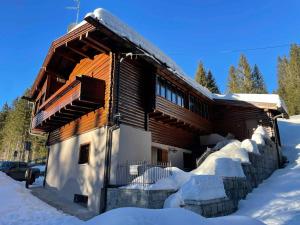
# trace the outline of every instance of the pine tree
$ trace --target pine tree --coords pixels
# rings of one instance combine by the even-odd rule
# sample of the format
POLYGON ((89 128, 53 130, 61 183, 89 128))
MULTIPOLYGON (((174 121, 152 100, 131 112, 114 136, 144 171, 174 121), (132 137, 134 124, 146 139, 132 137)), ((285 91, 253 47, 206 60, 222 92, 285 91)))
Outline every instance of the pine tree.
POLYGON ((242 54, 240 57, 238 67, 236 73, 237 71, 237 79, 242 81, 242 86, 240 92, 245 93, 252 93, 253 89, 253 82, 251 68, 248 62, 246 57, 242 54))
POLYGON ((289 58, 284 57, 278 59, 278 70, 277 74, 278 78, 278 91, 279 95, 283 98, 288 108, 290 115, 299 114, 300 112, 300 104, 299 106, 300 98, 300 46, 293 44, 295 45, 291 45, 289 56, 289 58))
POLYGON ((255 63, 252 74, 253 88, 251 92, 253 93, 262 94, 266 94, 267 92, 263 77, 257 65, 255 63))
POLYGON ((196 82, 197 82, 201 85, 206 87, 207 85, 207 79, 206 72, 204 68, 204 66, 202 62, 199 62, 195 77, 196 82))
POLYGON ((25 141, 30 141, 32 144, 32 151, 38 152, 41 156, 45 156, 46 152, 45 145, 45 138, 41 138, 32 136, 29 133, 31 117, 31 108, 26 100, 17 98, 13 103, 11 109, 6 118, 2 131, 2 137, 1 148, 0 150, 7 160, 13 159, 13 155, 14 151, 18 151, 18 160, 26 160, 24 152, 24 147, 25 141))
POLYGON ((240 79, 238 79, 235 67, 233 66, 231 66, 229 70, 228 81, 228 86, 227 84, 228 92, 231 93, 239 93, 241 89, 241 84, 240 79))
POLYGON ((206 83, 206 87, 213 93, 221 94, 220 93, 220 92, 215 80, 215 78, 213 76, 211 71, 209 70, 206 77, 207 79, 206 83))

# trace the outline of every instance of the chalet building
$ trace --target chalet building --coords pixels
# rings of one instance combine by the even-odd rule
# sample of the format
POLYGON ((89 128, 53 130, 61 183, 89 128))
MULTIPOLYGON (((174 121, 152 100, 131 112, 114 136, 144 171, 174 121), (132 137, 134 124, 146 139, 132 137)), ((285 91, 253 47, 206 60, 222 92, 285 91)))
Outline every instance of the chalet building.
POLYGON ((230 133, 240 140, 251 137, 253 130, 258 124, 262 124, 276 140, 276 116, 288 113, 278 95, 216 95, 187 77, 176 64, 157 48, 114 16, 102 9, 98 9, 86 16, 85 20, 68 33, 53 42, 30 92, 30 98, 35 104, 32 121, 32 132, 49 134, 47 144, 49 148, 45 186, 54 190, 60 195, 72 201, 84 203, 91 211, 98 212, 103 209, 105 201, 105 188, 116 183, 116 169, 118 164, 126 162, 144 161, 151 162, 165 162, 170 161, 172 165, 184 169, 193 169, 196 160, 211 143, 202 142, 200 137, 206 137, 214 132, 224 136, 230 133))

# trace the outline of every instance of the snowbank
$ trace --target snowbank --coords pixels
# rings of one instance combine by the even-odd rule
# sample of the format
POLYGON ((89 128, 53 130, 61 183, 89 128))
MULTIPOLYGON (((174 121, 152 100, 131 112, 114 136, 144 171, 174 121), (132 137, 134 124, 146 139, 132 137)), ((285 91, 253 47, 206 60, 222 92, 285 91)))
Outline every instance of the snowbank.
POLYGON ((65 225, 74 225, 81 224, 80 220, 74 217, 70 216, 64 214, 35 197, 30 193, 30 190, 26 189, 24 183, 15 181, 0 171, 0 224, 7 225, 58 225, 56 224, 65 225))
POLYGON ((161 63, 166 65, 170 71, 171 71, 178 77, 183 80, 187 83, 192 87, 207 97, 212 99, 212 93, 206 88, 197 83, 193 79, 186 75, 183 71, 172 59, 165 55, 162 51, 147 40, 131 28, 109 12, 101 8, 99 8, 88 14, 84 17, 91 17, 96 19, 103 25, 121 37, 132 42, 144 51, 146 55, 161 63))
POLYGON ((132 183, 138 183, 151 184, 156 182, 159 176, 160 177, 161 177, 168 172, 163 169, 164 168, 157 167, 153 167, 148 169, 142 174, 144 175, 139 176, 132 181, 132 183))
POLYGON ((26 189, 21 183, 13 180, 0 171, 0 173, 0 224, 3 225, 69 225, 96 225, 100 224, 111 225, 139 225, 143 224, 148 225, 181 225, 187 223, 191 225, 214 225, 218 224, 229 225, 236 225, 240 224, 249 225, 261 225, 263 224, 251 218, 236 216, 230 216, 225 218, 207 219, 199 215, 187 210, 179 208, 174 209, 159 209, 123 208, 115 209, 95 217, 88 221, 82 221, 74 217, 64 214, 33 196, 30 191, 26 189))
POLYGON ((255 141, 254 140, 246 139, 243 141, 242 140, 241 147, 242 148, 249 152, 260 155, 260 153, 257 145, 255 141))
POLYGON ((205 175, 207 176, 193 176, 181 187, 179 191, 172 195, 165 201, 164 208, 168 208, 179 207, 183 204, 185 200, 207 200, 221 198, 226 197, 226 193, 225 192, 222 178, 217 176, 211 176, 205 175))
POLYGON ((120 208, 109 211, 90 220, 83 224, 90 225, 97 225, 101 224, 110 225, 171 225, 181 225, 185 224, 194 225, 238 225, 242 224, 245 225, 264 225, 264 224, 254 219, 249 218, 240 216, 230 216, 218 218, 214 218, 208 219, 201 216, 190 211, 180 208, 156 209, 130 208, 120 208))
POLYGON ((279 95, 275 94, 240 94, 234 93, 236 94, 227 93, 229 94, 213 94, 213 98, 215 99, 232 100, 249 102, 264 103, 268 103, 275 104, 279 109, 281 108, 288 112, 287 108, 284 101, 281 99, 279 95))
POLYGON ((252 140, 258 145, 265 145, 264 137, 260 134, 258 133, 254 133, 251 138, 251 140, 252 140))
POLYGON ((196 169, 192 171, 193 174, 200 175, 215 175, 223 177, 245 177, 241 164, 241 162, 239 159, 235 159, 220 157, 216 155, 212 155, 215 153, 213 153, 196 169))
POLYGON ((270 137, 268 133, 263 126, 258 126, 254 132, 254 134, 260 134, 264 137, 270 139, 270 137))
MULTIPOLYGON (((192 175, 191 173, 185 172, 176 167, 172 167, 170 168, 166 168, 163 170, 169 170, 167 171, 171 173, 171 175, 165 178, 159 180, 154 183, 155 184, 145 185, 134 183, 138 180, 134 180, 133 183, 121 188, 131 189, 135 189, 154 190, 178 190, 183 184, 189 180, 192 175)), ((142 175, 138 178, 141 182, 143 180, 142 175)), ((167 172, 159 170, 163 174, 167 174, 165 173, 167 172)), ((149 173, 147 170, 146 173, 146 177, 149 173)))

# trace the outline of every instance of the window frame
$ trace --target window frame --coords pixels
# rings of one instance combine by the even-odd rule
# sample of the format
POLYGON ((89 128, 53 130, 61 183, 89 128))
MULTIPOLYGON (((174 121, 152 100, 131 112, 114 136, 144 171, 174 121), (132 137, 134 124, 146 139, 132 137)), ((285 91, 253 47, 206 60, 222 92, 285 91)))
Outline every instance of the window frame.
POLYGON ((90 163, 90 159, 91 143, 89 142, 81 144, 80 144, 79 148, 78 159, 78 164, 81 165, 85 165, 90 163), (83 146, 87 146, 88 144, 88 151, 87 162, 81 162, 81 151, 83 146))

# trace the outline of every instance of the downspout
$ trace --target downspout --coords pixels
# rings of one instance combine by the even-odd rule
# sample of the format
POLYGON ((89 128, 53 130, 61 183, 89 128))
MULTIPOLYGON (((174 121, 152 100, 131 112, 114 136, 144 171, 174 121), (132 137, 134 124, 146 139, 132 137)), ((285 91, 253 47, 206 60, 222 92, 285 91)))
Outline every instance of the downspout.
POLYGON ((272 123, 274 131, 276 148, 277 154, 277 159, 278 167, 279 169, 282 165, 282 158, 279 148, 280 144, 281 146, 280 141, 280 139, 278 127, 277 120, 279 118, 284 118, 284 115, 282 114, 278 114, 280 115, 277 115, 271 118, 272 119, 272 123))
POLYGON ((121 116, 118 110, 119 110, 119 82, 120 68, 120 64, 122 61, 117 57, 118 62, 115 66, 117 70, 114 72, 112 72, 111 87, 111 98, 113 103, 109 103, 112 105, 114 103, 113 99, 114 97, 113 90, 114 92, 113 88, 115 85, 116 91, 115 114, 113 110, 111 112, 113 115, 112 122, 112 126, 111 126, 107 129, 106 140, 105 160, 104 165, 104 174, 103 187, 101 191, 100 201, 100 205, 99 210, 100 214, 105 212, 106 211, 107 199, 107 190, 109 186, 110 181, 111 163, 112 146, 113 142, 113 132, 118 129, 119 129, 119 124, 121 116))

